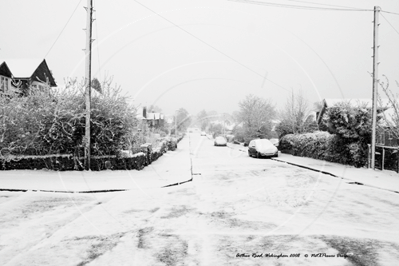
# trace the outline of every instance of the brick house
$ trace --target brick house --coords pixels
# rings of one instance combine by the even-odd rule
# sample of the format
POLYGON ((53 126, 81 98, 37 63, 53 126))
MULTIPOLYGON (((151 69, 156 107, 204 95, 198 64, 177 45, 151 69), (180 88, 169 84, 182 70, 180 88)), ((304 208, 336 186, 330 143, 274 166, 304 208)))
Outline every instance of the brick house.
POLYGON ((57 86, 53 76, 49 68, 45 59, 41 60, 29 59, 13 59, 9 60, 1 61, 0 68, 0 93, 4 94, 8 94, 9 92, 17 90, 22 95, 26 95, 29 91, 30 88, 34 88, 43 90, 47 90, 51 88, 57 86))

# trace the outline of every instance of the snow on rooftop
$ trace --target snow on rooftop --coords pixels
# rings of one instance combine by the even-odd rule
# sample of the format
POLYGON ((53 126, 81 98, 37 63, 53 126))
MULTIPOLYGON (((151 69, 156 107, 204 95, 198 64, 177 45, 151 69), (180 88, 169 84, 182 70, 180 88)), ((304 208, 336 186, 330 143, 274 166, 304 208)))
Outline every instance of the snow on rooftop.
MULTIPOLYGON (((324 99, 325 103, 326 103, 327 107, 329 107, 333 106, 338 103, 345 102, 349 103, 353 106, 357 106, 366 105, 366 107, 371 107, 372 105, 372 99, 370 98, 349 99, 342 98, 344 99, 324 99)), ((377 104, 380 106, 388 106, 389 104, 389 100, 385 98, 380 100, 382 101, 377 104)))

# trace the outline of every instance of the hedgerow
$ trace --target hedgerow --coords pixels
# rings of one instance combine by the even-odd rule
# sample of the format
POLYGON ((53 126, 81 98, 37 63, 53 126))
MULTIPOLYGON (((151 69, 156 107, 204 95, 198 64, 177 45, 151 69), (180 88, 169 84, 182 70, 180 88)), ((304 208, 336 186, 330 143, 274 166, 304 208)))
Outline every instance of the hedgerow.
POLYGON ((371 117, 370 110, 363 106, 353 107, 348 103, 343 102, 338 104, 333 107, 329 108, 323 118, 323 122, 327 125, 329 132, 319 132, 300 134, 289 134, 284 136, 280 141, 280 149, 284 152, 288 152, 294 155, 307 157, 345 164, 361 167, 366 165, 368 157, 368 145, 371 140, 371 117))

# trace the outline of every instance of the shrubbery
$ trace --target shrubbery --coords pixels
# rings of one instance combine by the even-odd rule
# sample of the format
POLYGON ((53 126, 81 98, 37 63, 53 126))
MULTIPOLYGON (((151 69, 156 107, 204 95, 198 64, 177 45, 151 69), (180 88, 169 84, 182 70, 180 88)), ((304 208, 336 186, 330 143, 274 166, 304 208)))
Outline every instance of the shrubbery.
POLYGON ((284 136, 280 141, 279 147, 282 152, 291 153, 292 155, 306 157, 334 162, 344 164, 352 165, 358 167, 364 166, 367 160, 367 157, 364 158, 362 152, 357 143, 346 145, 339 136, 325 132, 317 131, 319 132, 300 134, 289 134, 284 136))
POLYGON ((323 118, 323 122, 327 125, 329 132, 319 132, 300 134, 289 134, 283 137, 280 141, 280 149, 284 152, 288 152, 294 155, 307 157, 345 164, 352 165, 356 167, 361 167, 367 165, 368 153, 368 145, 371 140, 371 117, 370 110, 364 107, 352 107, 347 103, 340 103, 333 107, 329 108, 323 118))
MULTIPOLYGON (((59 91, 44 92, 32 89, 30 94, 25 97, 0 97, 2 107, 0 117, 2 124, 0 128, 0 145, 1 155, 35 155, 58 154, 73 154, 79 157, 83 155, 85 128, 85 101, 81 85, 74 83, 67 88, 59 91)), ((137 126, 136 113, 134 107, 128 104, 126 97, 121 96, 118 89, 106 84, 101 95, 97 93, 92 96, 91 107, 91 142, 93 155, 114 155, 125 146, 131 146, 135 140, 134 132, 137 126)))
MULTIPOLYGON (((59 90, 43 91, 33 89, 24 97, 20 97, 18 93, 8 96, 0 95, 0 160, 2 169, 40 169, 44 168, 56 170, 82 170, 85 144, 85 100, 83 91, 84 87, 76 82, 71 82, 66 89, 59 90)), ((104 82, 101 89, 101 93, 93 92, 91 102, 91 132, 90 136, 92 161, 91 170, 116 169, 140 169, 159 157, 169 149, 176 150, 177 142, 182 138, 165 140, 158 142, 154 150, 147 149, 143 154, 140 146, 145 139, 143 132, 139 133, 137 129, 136 109, 128 103, 127 97, 122 96, 119 88, 111 87, 110 82, 104 82), (129 152, 127 158, 120 152, 124 150, 129 152)), ((141 126, 145 129, 146 125, 141 126)))

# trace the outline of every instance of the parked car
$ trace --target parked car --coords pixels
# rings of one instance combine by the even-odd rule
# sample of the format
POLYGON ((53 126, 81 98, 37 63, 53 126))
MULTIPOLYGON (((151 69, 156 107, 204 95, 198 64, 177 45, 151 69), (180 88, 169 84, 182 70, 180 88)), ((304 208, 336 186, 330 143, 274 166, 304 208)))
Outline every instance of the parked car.
POLYGON ((271 138, 270 141, 272 144, 278 148, 279 146, 279 139, 275 138, 271 138))
POLYGON ((278 151, 277 147, 272 144, 268 139, 257 139, 250 141, 250 142, 248 146, 248 154, 251 158, 253 156, 258 158, 263 157, 278 157, 278 151))
POLYGON ((227 142, 226 138, 222 136, 219 136, 215 138, 214 142, 214 146, 227 146, 227 142))
POLYGON ((206 136, 207 135, 206 132, 202 131, 201 134, 201 136, 206 136))

